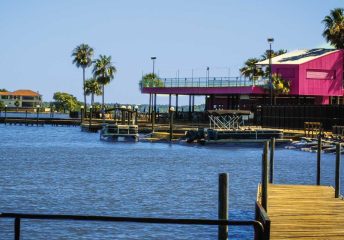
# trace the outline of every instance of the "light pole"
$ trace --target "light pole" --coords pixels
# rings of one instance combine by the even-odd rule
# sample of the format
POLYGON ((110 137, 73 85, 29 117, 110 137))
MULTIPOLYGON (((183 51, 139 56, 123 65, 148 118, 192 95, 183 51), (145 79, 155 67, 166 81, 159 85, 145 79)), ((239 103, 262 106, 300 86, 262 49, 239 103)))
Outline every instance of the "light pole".
POLYGON ((80 107, 81 121, 81 125, 83 121, 84 111, 84 107, 82 104, 80 107))
POLYGON ((135 111, 135 125, 138 125, 138 108, 139 108, 137 105, 134 107, 135 111))
POLYGON ((270 105, 274 104, 273 103, 273 93, 272 76, 272 43, 274 42, 274 38, 268 38, 267 40, 269 44, 269 73, 270 90, 270 105))
POLYGON ((209 69, 211 68, 207 67, 206 70, 206 76, 207 84, 207 88, 209 85, 209 69))
POLYGON ((170 107, 169 110, 169 118, 170 118, 169 120, 170 124, 169 139, 171 141, 172 141, 173 135, 173 115, 175 110, 174 107, 170 107))
POLYGON ((36 105, 37 111, 36 109, 37 114, 37 118, 36 123, 38 127, 39 115, 39 111, 40 105, 36 105))
MULTIPOLYGON (((155 73, 155 63, 156 57, 151 57, 152 62, 153 66, 153 74, 152 85, 154 88, 155 73)), ((152 112, 153 110, 156 111, 156 94, 155 94, 153 95, 152 96, 152 112)))
POLYGON ((92 108, 93 108, 91 104, 90 108, 90 112, 89 121, 89 132, 91 130, 92 118, 92 108))
POLYGON ((5 113, 4 122, 6 126, 7 111, 7 105, 5 105, 5 113))

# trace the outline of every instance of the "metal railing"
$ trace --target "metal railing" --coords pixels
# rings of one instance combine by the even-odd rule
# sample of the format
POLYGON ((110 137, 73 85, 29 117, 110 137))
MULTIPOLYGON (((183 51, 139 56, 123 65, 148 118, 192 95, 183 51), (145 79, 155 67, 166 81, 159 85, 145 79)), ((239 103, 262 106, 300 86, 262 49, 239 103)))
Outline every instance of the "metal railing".
POLYGON ((64 215, 42 214, 32 214, 10 213, 1 213, 0 218, 9 218, 14 219, 14 240, 20 240, 21 224, 21 219, 51 220, 60 220, 91 221, 114 222, 146 223, 153 224, 164 224, 187 225, 206 225, 229 226, 253 226, 255 231, 255 239, 263 240, 268 239, 267 233, 264 231, 264 227, 261 222, 252 220, 250 221, 224 220, 197 219, 182 219, 160 218, 151 218, 129 217, 122 217, 100 216, 74 215, 64 215))
POLYGON ((240 77, 208 77, 210 78, 204 77, 194 77, 192 78, 161 78, 160 84, 156 86, 143 86, 146 87, 163 87, 161 88, 168 87, 234 87, 255 86, 261 86, 267 84, 267 79, 259 79, 254 81, 246 78, 240 77))

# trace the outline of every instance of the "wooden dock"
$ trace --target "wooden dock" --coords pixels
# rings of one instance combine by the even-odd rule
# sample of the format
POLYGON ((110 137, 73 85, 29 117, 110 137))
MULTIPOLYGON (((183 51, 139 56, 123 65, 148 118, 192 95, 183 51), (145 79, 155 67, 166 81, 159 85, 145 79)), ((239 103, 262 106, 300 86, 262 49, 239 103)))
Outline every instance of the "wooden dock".
POLYGON ((333 187, 327 186, 299 185, 284 185, 268 184, 268 209, 267 213, 270 219, 270 239, 344 239, 344 201, 340 198, 335 198, 335 191, 333 187))

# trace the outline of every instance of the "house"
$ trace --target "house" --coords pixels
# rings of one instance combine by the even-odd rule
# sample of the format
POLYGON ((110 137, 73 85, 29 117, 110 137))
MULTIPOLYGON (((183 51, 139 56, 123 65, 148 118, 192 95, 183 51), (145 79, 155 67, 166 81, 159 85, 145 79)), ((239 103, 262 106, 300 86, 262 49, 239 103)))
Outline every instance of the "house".
MULTIPOLYGON (((272 58, 272 73, 280 74, 283 79, 290 81, 291 87, 289 94, 276 96, 276 104, 290 105, 301 104, 319 104, 344 103, 343 94, 343 71, 344 59, 343 61, 344 50, 326 49, 312 49, 310 50, 298 50, 286 53, 276 57, 272 58)), ((156 96, 160 94, 170 95, 170 106, 172 96, 175 96, 175 102, 176 109, 178 112, 178 95, 189 95, 189 111, 193 110, 194 96, 205 96, 206 110, 217 109, 250 109, 257 105, 270 104, 271 101, 269 87, 269 79, 261 79, 254 81, 240 77, 208 77, 192 78, 161 78, 162 84, 156 87, 146 86, 142 87, 141 92, 145 94, 150 94, 152 100, 153 110, 156 105, 156 96)), ((265 60, 257 63, 257 67, 265 66, 269 66, 269 60, 265 60)))
POLYGON ((38 105, 42 106, 42 95, 41 95, 37 92, 35 92, 31 90, 17 90, 13 92, 0 92, 0 101, 2 101, 8 108, 12 108, 16 107, 21 108, 34 108, 38 105))

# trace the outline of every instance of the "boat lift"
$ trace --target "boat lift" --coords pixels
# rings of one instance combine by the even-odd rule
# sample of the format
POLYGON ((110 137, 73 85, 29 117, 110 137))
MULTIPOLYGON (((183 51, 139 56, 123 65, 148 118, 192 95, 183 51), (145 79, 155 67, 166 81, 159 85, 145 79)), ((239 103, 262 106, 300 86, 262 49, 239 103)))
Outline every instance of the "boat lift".
POLYGON ((209 128, 212 129, 224 130, 239 129, 240 127, 244 125, 244 120, 243 116, 248 116, 252 113, 250 111, 242 110, 208 110, 209 118, 209 128))

